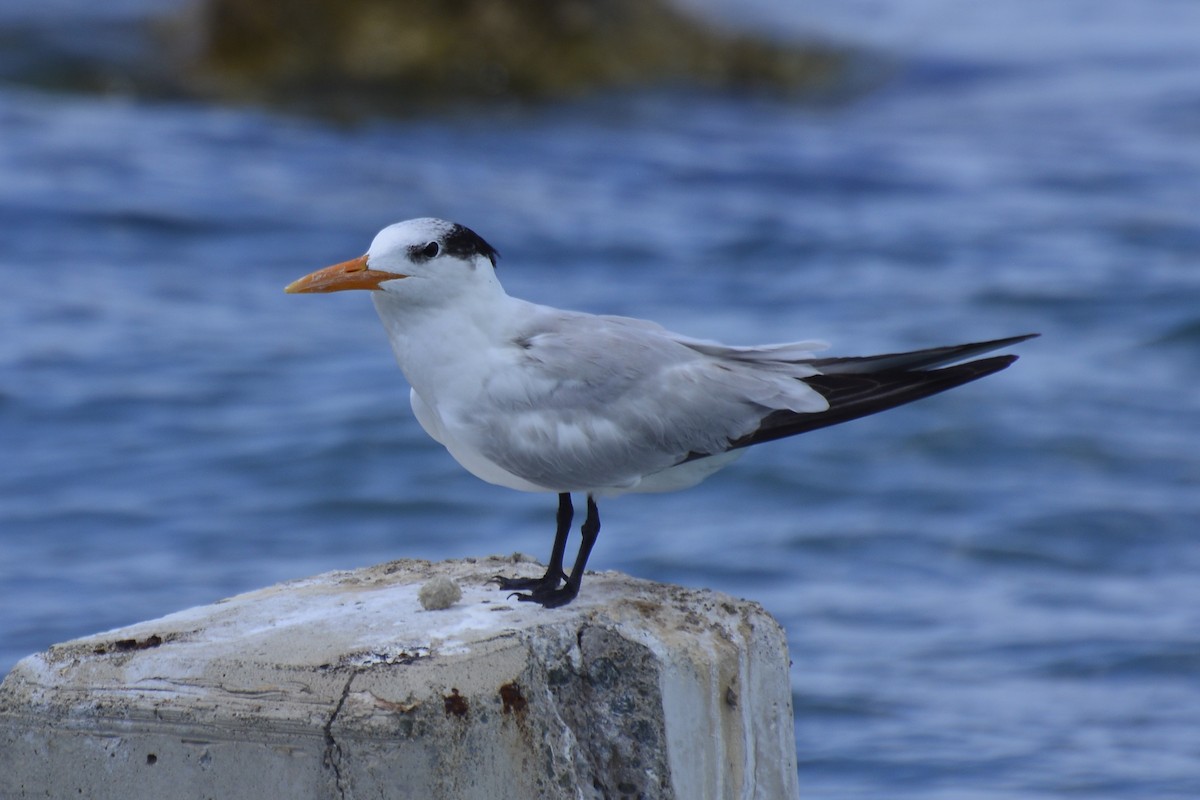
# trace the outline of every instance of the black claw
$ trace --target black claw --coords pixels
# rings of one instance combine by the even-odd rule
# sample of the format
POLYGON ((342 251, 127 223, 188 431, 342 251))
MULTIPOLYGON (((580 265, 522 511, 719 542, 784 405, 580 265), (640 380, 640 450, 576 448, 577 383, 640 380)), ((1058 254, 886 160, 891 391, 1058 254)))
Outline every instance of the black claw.
POLYGON ((496 582, 501 590, 529 590, 535 593, 555 590, 566 577, 560 573, 553 575, 549 573, 537 578, 509 578, 499 575, 492 577, 491 582, 496 582))
POLYGON ((509 599, 514 597, 523 602, 532 602, 540 604, 544 608, 557 608, 569 604, 577 595, 578 589, 569 585, 563 587, 545 591, 535 591, 528 594, 513 593, 509 595, 509 599))
POLYGON ((503 590, 523 590, 528 593, 514 592, 508 598, 515 597, 518 601, 538 603, 545 608, 555 608, 567 605, 577 596, 588 558, 600 529, 599 511, 591 494, 587 495, 587 517, 581 528, 582 540, 570 577, 567 576, 563 568, 565 549, 573 515, 573 509, 569 492, 559 493, 559 503, 556 534, 549 565, 544 575, 539 578, 507 578, 498 575, 491 579, 503 590))

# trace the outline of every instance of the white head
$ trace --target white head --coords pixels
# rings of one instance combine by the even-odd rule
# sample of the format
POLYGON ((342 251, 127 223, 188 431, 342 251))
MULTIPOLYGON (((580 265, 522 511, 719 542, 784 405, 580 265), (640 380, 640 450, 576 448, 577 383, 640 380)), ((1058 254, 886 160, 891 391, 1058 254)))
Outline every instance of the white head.
POLYGON ((390 225, 377 234, 365 255, 309 274, 286 287, 288 293, 330 292, 352 289, 366 289, 384 292, 408 304, 434 304, 448 300, 462 293, 485 288, 495 290, 500 289, 493 272, 498 252, 477 234, 462 225, 434 218, 418 218, 390 225))

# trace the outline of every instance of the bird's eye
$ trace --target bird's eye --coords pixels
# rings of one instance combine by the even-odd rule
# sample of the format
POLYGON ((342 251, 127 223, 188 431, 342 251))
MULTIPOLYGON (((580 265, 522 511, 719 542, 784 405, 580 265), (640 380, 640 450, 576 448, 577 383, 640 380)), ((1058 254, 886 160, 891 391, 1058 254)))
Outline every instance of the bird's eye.
POLYGON ((440 244, 436 241, 431 241, 422 248, 421 253, 425 258, 435 258, 440 252, 440 244))

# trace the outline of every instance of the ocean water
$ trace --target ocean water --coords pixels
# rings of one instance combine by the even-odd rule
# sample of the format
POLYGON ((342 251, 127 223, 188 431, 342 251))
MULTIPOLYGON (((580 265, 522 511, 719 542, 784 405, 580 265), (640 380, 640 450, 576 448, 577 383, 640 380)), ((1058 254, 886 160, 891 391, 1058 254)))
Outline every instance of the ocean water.
MULTIPOLYGON (((755 598, 789 630, 801 789, 809 798, 1200 798, 1200 5, 1186 0, 979 4, 757 0, 752 6, 718 5, 715 13, 850 44, 870 55, 872 80, 848 93, 804 102, 728 93, 651 91, 533 107, 463 109, 431 117, 333 122, 270 111, 0 85, 0 672, 50 644, 284 580, 403 557, 443 558, 523 551, 545 558, 552 538, 554 498, 492 488, 465 473, 419 430, 371 303, 362 295, 284 296, 281 286, 314 268, 361 254, 378 227, 409 216, 438 215, 470 225, 501 250, 500 275, 510 293, 554 305, 652 318, 685 333, 737 343, 824 338, 836 354, 863 354, 1039 331, 1007 372, 889 413, 758 448, 695 491, 608 500, 591 566, 755 598)), ((126 2, 101 11, 64 0, 33 9, 0 6, 0 25, 71 26, 101 13, 139 15, 150 3, 126 2)))

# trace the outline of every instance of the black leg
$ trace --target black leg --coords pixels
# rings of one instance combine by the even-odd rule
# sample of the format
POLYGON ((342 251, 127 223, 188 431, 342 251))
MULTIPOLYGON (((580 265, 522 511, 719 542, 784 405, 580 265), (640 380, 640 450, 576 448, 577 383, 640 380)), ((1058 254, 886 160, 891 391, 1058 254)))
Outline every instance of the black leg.
POLYGON ((524 595, 520 594, 516 595, 519 600, 539 603, 546 608, 561 607, 571 602, 578 594, 588 558, 597 539, 600 528, 600 523, 597 505, 590 494, 587 497, 587 516, 581 528, 582 539, 571 574, 567 579, 564 586, 532 590, 530 594, 524 595))
POLYGON ((497 575, 495 580, 503 590, 530 590, 534 593, 554 591, 566 577, 563 567, 566 545, 573 517, 573 509, 570 493, 559 493, 559 504, 556 518, 557 528, 549 565, 544 575, 540 578, 507 578, 497 575))

